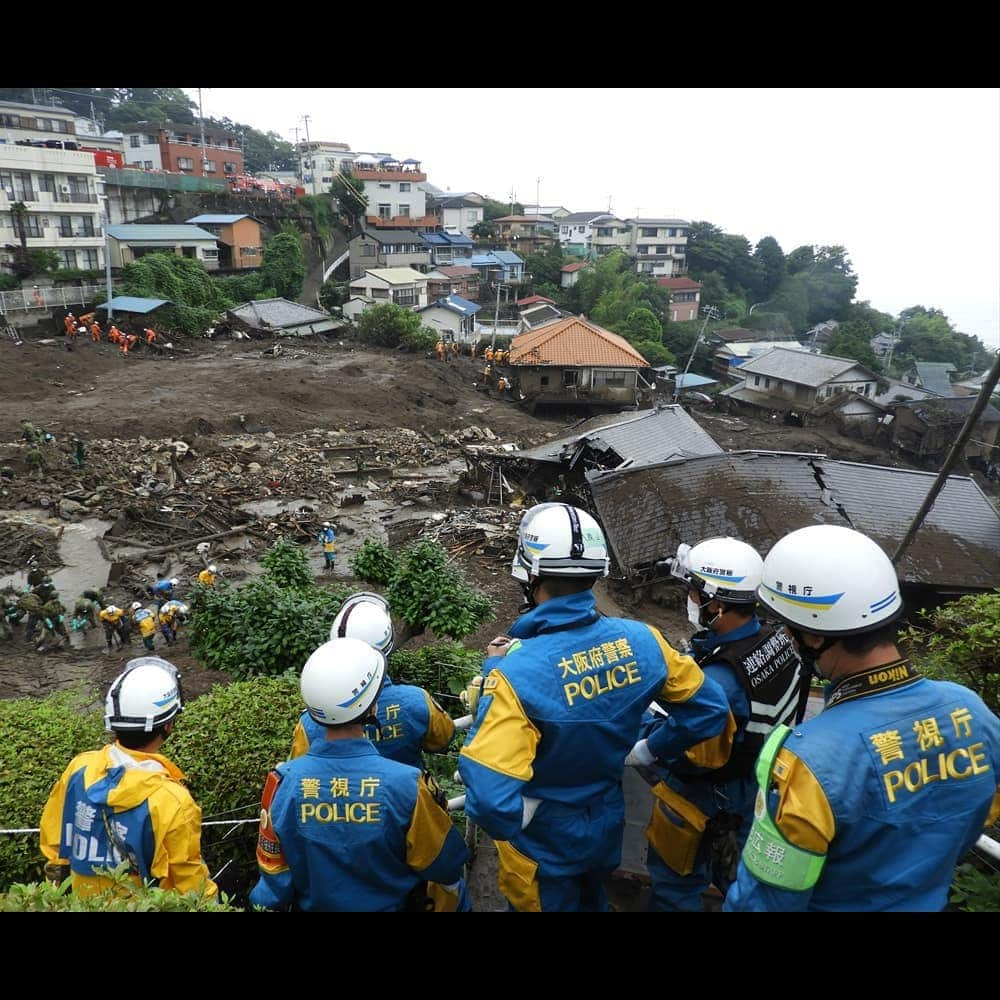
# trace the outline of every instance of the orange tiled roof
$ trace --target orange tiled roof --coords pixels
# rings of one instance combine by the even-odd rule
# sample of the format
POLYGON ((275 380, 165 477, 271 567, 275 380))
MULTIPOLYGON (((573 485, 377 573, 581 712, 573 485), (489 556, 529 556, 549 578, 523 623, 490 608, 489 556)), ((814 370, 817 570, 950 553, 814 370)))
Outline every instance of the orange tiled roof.
POLYGON ((585 365, 627 367, 649 367, 647 360, 625 339, 581 317, 568 317, 516 336, 511 343, 509 363, 513 365, 561 365, 578 366, 585 365))

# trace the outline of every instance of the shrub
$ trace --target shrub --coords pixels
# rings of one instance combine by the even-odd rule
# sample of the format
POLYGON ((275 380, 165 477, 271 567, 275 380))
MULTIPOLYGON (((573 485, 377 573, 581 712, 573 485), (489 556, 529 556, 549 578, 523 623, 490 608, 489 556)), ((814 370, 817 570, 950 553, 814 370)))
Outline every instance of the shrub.
POLYGON ((299 671, 313 650, 328 639, 330 625, 349 591, 342 587, 319 587, 314 584, 304 549, 292 543, 281 539, 261 559, 266 574, 238 588, 221 585, 212 587, 196 586, 191 603, 190 644, 207 668, 226 671, 237 680, 260 674, 278 676, 288 670, 299 671))
POLYGON ((969 912, 1000 912, 1000 872, 984 872, 969 863, 958 865, 951 889, 950 902, 961 910, 969 912))
POLYGON ((398 560, 394 553, 384 544, 372 538, 366 538, 359 550, 347 562, 358 579, 377 585, 386 586, 398 569, 398 560))
POLYGON ((443 701, 442 695, 455 696, 454 704, 445 706, 453 715, 462 714, 461 705, 457 698, 458 693, 464 689, 470 679, 479 671, 484 655, 476 650, 469 649, 456 641, 426 645, 416 650, 399 649, 392 654, 390 667, 393 678, 396 682, 421 686, 443 701))
POLYGON ((388 586, 387 598, 394 614, 400 617, 417 634, 429 627, 436 635, 459 639, 476 631, 493 609, 492 603, 486 595, 469 587, 458 569, 450 565, 447 551, 435 540, 421 540, 404 550, 398 569, 388 586))
POLYGON ((5 893, 0 896, 0 912, 242 912, 224 897, 214 899, 192 892, 182 894, 174 890, 164 890, 151 885, 137 886, 128 879, 126 871, 127 863, 123 862, 116 871, 116 884, 97 894, 85 897, 79 897, 70 892, 70 881, 66 880, 60 887, 47 883, 16 883, 5 893))
MULTIPOLYGON (((38 827, 42 811, 52 786, 75 755, 102 746, 109 738, 103 727, 102 703, 96 694, 80 687, 42 699, 22 699, 0 700, 0 803, 0 826, 9 829, 32 829, 38 827)), ((40 854, 38 834, 0 835, 0 888, 15 881, 29 882, 41 879, 44 860, 40 854)))
POLYGON ((900 640, 915 663, 925 675, 932 678, 956 681, 975 690, 994 714, 1000 712, 1000 657, 996 654, 1000 644, 1000 589, 989 593, 966 596, 929 611, 920 612, 916 623, 901 633, 900 640))

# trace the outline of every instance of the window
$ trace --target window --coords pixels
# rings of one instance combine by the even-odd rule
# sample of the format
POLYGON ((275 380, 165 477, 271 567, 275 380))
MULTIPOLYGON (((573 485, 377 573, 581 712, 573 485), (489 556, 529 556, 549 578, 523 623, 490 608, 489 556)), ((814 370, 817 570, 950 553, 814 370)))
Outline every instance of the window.
POLYGON ((0 126, 5 127, 13 127, 15 128, 20 127, 20 116, 15 114, 0 114, 0 126))
POLYGON ((871 387, 871 383, 865 383, 863 390, 863 396, 870 396, 871 387))
MULTIPOLYGON (((24 228, 24 232, 27 237, 39 238, 44 235, 40 225, 40 217, 30 215, 22 218, 22 223, 24 228)), ((16 235, 18 231, 14 223, 13 214, 11 225, 16 235)))
POLYGON ((177 163, 179 170, 193 170, 194 164, 193 158, 185 157, 178 157, 177 163))
POLYGON ((595 371, 593 377, 593 383, 595 387, 603 385, 605 386, 622 388, 636 385, 636 372, 627 370, 605 370, 603 371, 595 371))
POLYGON ((657 233, 657 229, 654 227, 646 227, 640 229, 640 236, 645 237, 656 237, 657 233))
POLYGON ((216 161, 212 160, 205 159, 203 162, 203 171, 206 173, 216 173, 216 161))
POLYGON ((231 174, 236 173, 237 164, 235 162, 231 162, 223 161, 223 172, 226 174, 231 174))
POLYGON ((148 160, 143 161, 143 165, 146 170, 153 170, 153 162, 148 160))
POLYGON ((399 208, 398 215, 404 217, 409 217, 410 213, 410 206, 407 204, 401 204, 397 207, 399 208))
POLYGON ((91 216, 76 217, 75 232, 77 236, 92 237, 96 235, 93 219, 91 216))
POLYGON ((638 245, 637 252, 642 255, 648 255, 650 251, 650 245, 638 245))
POLYGON ((72 219, 69 215, 59 216, 59 221, 58 232, 61 237, 71 237, 73 233, 72 219))
POLYGON ((658 254, 666 254, 668 251, 668 245, 657 245, 654 251, 658 254))
POLYGON ((14 201, 34 201, 35 199, 30 173, 18 172, 13 174, 14 201))
POLYGON ((391 207, 389 204, 381 203, 378 206, 378 218, 387 219, 391 218, 391 207))
POLYGON ((130 144, 130 148, 138 148, 140 145, 141 139, 140 135, 134 134, 129 136, 130 144))
POLYGON ((202 248, 202 258, 206 260, 218 260, 219 252, 217 248, 202 248))
POLYGON ((476 209, 466 211, 466 222, 470 224, 476 224, 478 221, 478 213, 476 209))
POLYGON ((572 369, 563 371, 563 388, 569 388, 576 387, 579 374, 577 370, 572 369))
POLYGON ((146 145, 153 145, 158 144, 158 137, 156 134, 152 134, 146 133, 143 138, 146 145))
POLYGON ((411 191, 411 186, 410 182, 399 182, 399 189, 400 193, 407 192, 411 191))
POLYGON ((246 257, 255 257, 260 255, 260 246, 248 246, 240 248, 241 256, 246 257))
POLYGON ((765 377, 764 385, 765 389, 770 388, 771 382, 770 378, 769 377, 765 377))
POLYGON ((644 263, 641 265, 642 269, 642 273, 653 273, 655 268, 655 264, 650 262, 651 263, 644 263))
POLYGON ((75 269, 77 265, 76 255, 76 251, 72 249, 57 250, 60 260, 60 267, 64 269, 75 269))
POLYGON ((542 375, 540 378, 540 384, 543 386, 549 386, 549 375, 542 375))
POLYGON ((97 269, 100 265, 99 253, 97 249, 84 249, 79 252, 81 257, 81 267, 87 269, 97 269))
POLYGON ((389 183, 379 183, 378 186, 381 189, 391 189, 391 184, 389 183))
POLYGON ((417 296, 414 289, 406 289, 398 292, 394 294, 393 299, 394 303, 401 307, 409 307, 415 305, 417 301, 417 296))

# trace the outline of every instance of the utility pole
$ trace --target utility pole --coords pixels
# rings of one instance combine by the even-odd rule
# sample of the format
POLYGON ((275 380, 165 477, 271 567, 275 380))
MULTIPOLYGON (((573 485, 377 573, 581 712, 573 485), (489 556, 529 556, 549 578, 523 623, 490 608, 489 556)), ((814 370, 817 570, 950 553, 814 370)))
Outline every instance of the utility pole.
POLYGON ((299 130, 298 126, 293 126, 292 131, 294 132, 296 157, 297 177, 300 183, 304 185, 304 173, 302 163, 303 153, 299 148, 299 130))
POLYGON ((693 345, 682 375, 679 380, 675 375, 675 384, 673 396, 674 403, 678 399, 682 381, 683 381, 687 374, 698 346, 701 342, 704 334, 707 323, 710 318, 718 318, 717 312, 713 306, 705 306, 705 317, 700 331, 693 345))
POLYGON ((306 147, 313 156, 314 163, 312 176, 313 180, 311 184, 311 194, 316 195, 316 176, 315 157, 311 148, 311 142, 309 132, 309 126, 310 116, 307 114, 300 117, 304 121, 306 140, 306 147))
POLYGON ((207 157, 202 100, 202 90, 198 87, 199 109, 200 132, 201 148, 201 176, 205 176, 205 170, 207 157))
POLYGON ((540 200, 540 177, 536 177, 536 217, 541 215, 541 211, 540 200))
POLYGON ((491 344, 491 349, 495 349, 495 343, 497 331, 500 301, 500 293, 503 286, 502 281, 498 281, 497 286, 497 292, 496 307, 491 344))
POLYGON ((510 207, 509 214, 513 215, 513 209, 515 198, 515 192, 513 187, 511 187, 510 194, 510 207))
POLYGON ((106 221, 105 219, 104 233, 105 241, 104 246, 107 304, 108 309, 107 316, 107 321, 109 325, 113 319, 113 311, 112 304, 113 292, 111 272, 111 259, 108 228, 111 224, 110 197, 106 189, 104 194, 106 221))

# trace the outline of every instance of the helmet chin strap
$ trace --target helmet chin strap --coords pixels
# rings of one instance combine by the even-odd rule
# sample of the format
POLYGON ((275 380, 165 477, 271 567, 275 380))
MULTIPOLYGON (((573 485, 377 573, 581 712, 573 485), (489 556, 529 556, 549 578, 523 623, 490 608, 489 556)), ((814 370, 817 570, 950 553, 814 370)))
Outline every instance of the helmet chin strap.
POLYGON ((803 631, 790 625, 785 625, 794 639, 804 665, 808 667, 816 678, 824 681, 830 679, 823 674, 819 665, 819 658, 838 641, 838 637, 826 636, 822 641, 819 647, 811 647, 804 642, 803 631))
POLYGON ((536 577, 529 577, 529 581, 520 583, 521 588, 524 596, 524 602, 518 611, 518 614, 523 614, 532 610, 538 606, 535 595, 540 584, 540 578, 536 577))

